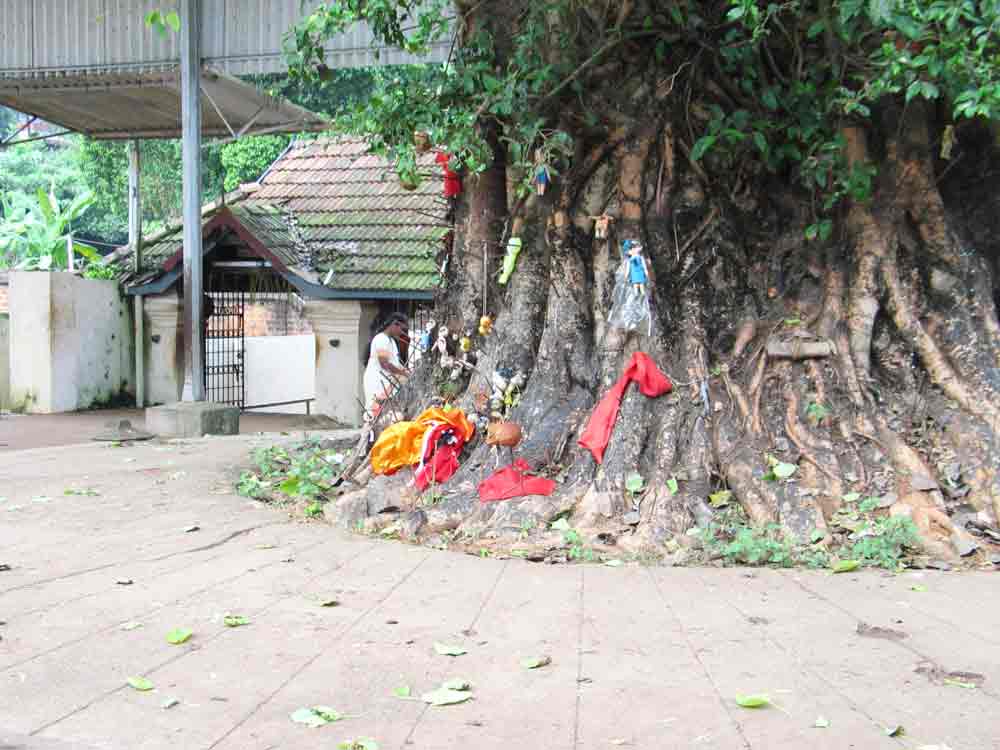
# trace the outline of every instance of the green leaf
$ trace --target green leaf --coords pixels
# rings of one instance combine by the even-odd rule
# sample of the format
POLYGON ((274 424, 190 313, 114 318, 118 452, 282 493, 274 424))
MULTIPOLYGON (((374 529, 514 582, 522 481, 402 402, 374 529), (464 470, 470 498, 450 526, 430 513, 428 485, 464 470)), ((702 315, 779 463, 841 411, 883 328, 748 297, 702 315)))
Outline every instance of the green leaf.
POLYGON ((716 492, 709 495, 709 501, 713 508, 718 508, 727 507, 732 497, 732 492, 728 490, 722 490, 717 492, 716 492))
POLYGON ((761 694, 754 694, 750 695, 736 696, 736 702, 740 707, 753 709, 766 707, 771 705, 771 702, 768 696, 761 694))
POLYGON ((679 490, 678 480, 674 477, 670 477, 666 483, 667 489, 670 495, 672 496, 677 494, 679 490))
POLYGON ((708 135, 700 138, 695 144, 692 150, 691 155, 692 161, 699 161, 708 150, 713 146, 717 139, 717 136, 712 135, 708 135))
POLYGON ((393 690, 393 694, 397 697, 402 698, 411 698, 411 688, 408 686, 401 686, 403 687, 398 687, 393 690))
POLYGON ((830 721, 823 717, 818 717, 815 721, 813 725, 814 728, 830 728, 830 721))
POLYGON ((777 109, 779 105, 775 91, 771 88, 767 88, 762 95, 762 101, 766 108, 773 111, 777 109))
POLYGON ((538 657, 531 657, 520 660, 523 668, 530 670, 536 669, 547 666, 551 664, 551 657, 547 656, 540 656, 538 657))
POLYGON ((367 738, 358 739, 345 741, 338 744, 338 750, 379 750, 379 745, 375 740, 367 738))
POLYGON ((812 24, 807 31, 807 39, 813 39, 823 33, 826 25, 824 20, 820 19, 812 24))
POLYGON ((565 517, 561 517, 555 521, 550 524, 550 528, 554 530, 561 531, 570 531, 571 527, 565 517))
POLYGON ((639 493, 643 488, 645 483, 643 478, 640 474, 633 472, 626 477, 625 487, 628 492, 633 493, 639 493))
POLYGON ((316 728, 324 726, 327 724, 342 720, 344 716, 329 706, 318 705, 318 706, 299 708, 290 715, 290 719, 294 722, 304 724, 312 728, 316 728))
POLYGON ((854 571, 860 567, 860 562, 856 560, 843 560, 836 563, 832 568, 832 572, 836 574, 854 571))
POLYGON ((137 691, 147 691, 151 690, 155 687, 152 682, 146 678, 142 677, 129 677, 127 680, 127 684, 137 691))
POLYGON ((953 678, 945 678, 942 684, 967 689, 977 689, 977 684, 953 678))
POLYGON ((466 654, 467 652, 464 648, 454 645, 450 645, 438 642, 434 642, 434 649, 439 655, 458 656, 466 654))
POLYGON ((822 529, 814 528, 810 535, 810 542, 814 543, 818 542, 825 538, 826 534, 822 529))
POLYGON ((329 599, 320 602, 319 606, 326 608, 336 607, 340 606, 340 602, 335 599, 329 599))
POLYGON ((910 587, 910 590, 917 592, 925 592, 928 590, 927 587, 919 584, 915 584, 910 587))
POLYGON ((842 498, 844 502, 848 503, 852 503, 857 501, 861 497, 860 493, 854 492, 843 494, 842 498))
POLYGON ((453 690, 442 687, 436 690, 423 694, 421 698, 425 703, 436 706, 454 705, 468 701, 472 698, 471 692, 463 691, 453 690))
POLYGON ((238 615, 226 615, 224 618, 224 624, 228 627, 237 627, 249 624, 249 620, 245 617, 238 615))
POLYGON ((789 478, 797 472, 798 466, 794 464, 779 462, 771 468, 776 478, 784 480, 789 478))
POLYGON ((905 728, 901 725, 893 725, 885 728, 885 734, 890 737, 902 737, 905 733, 905 728))
POLYGON ((73 244, 74 253, 83 257, 92 262, 100 262, 103 257, 98 252, 88 245, 75 242, 73 244))
POLYGON ((43 215, 47 221, 52 222, 55 220, 56 209, 53 205, 52 201, 49 195, 43 188, 39 187, 36 191, 37 198, 39 207, 43 215))
POLYGON ((458 691, 469 691, 472 687, 471 682, 460 678, 453 678, 442 683, 441 688, 458 691))
POLYGON ((168 26, 175 32, 180 32, 181 23, 179 15, 176 11, 170 11, 165 15, 164 20, 167 26, 168 26))
POLYGON ((282 482, 279 486, 280 491, 288 495, 293 496, 299 494, 300 482, 299 478, 289 478, 282 482))
POLYGON ((191 630, 184 628, 177 628, 167 632, 166 640, 170 643, 176 645, 182 644, 189 640, 193 634, 191 630))

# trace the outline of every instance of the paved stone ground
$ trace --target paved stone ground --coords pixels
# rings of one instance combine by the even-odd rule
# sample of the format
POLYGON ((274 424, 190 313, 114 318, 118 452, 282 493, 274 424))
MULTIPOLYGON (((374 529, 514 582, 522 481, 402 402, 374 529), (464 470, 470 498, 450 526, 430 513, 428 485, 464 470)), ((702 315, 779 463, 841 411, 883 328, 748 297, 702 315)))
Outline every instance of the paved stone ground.
POLYGON ((946 745, 954 750, 1000 749, 1000 578, 985 573, 827 574, 822 572, 537 565, 519 560, 488 560, 343 534, 324 525, 300 523, 230 493, 231 479, 253 441, 233 438, 119 448, 95 445, 0 454, 0 563, 12 566, 0 575, 0 748, 246 750, 331 748, 350 738, 375 737, 383 750, 664 748, 866 750, 946 745), (441 709, 394 697, 393 689, 408 684, 417 695, 454 676, 472 681, 474 701, 441 709), (288 720, 295 708, 329 704, 350 717, 318 730, 288 720), (981 687, 967 688, 915 670, 935 668, 982 674, 981 687), (746 693, 767 693, 778 707, 752 711, 735 706, 734 697, 746 693), (903 639, 859 636, 859 622, 906 633, 903 639), (186 645, 170 646, 164 635, 177 626, 195 631, 186 645), (156 689, 142 694, 124 685, 133 674, 149 677, 156 689), (462 645, 469 653, 455 658, 435 654, 434 642, 462 645), (528 672, 520 658, 550 655, 551 666, 528 672), (226 628, 221 618, 229 612, 250 618, 246 627, 226 628), (882 727, 905 726, 905 736, 890 739, 882 727), (65 490, 89 488, 100 495, 64 495, 65 490), (340 607, 322 608, 319 601, 338 598, 340 607), (165 711, 160 705, 171 696, 181 703, 165 711), (821 715, 831 726, 812 727, 821 715))
MULTIPOLYGON (((8 413, 0 413, 0 454, 16 450, 79 444, 90 441, 94 435, 104 430, 107 422, 128 419, 135 428, 143 428, 145 422, 144 411, 136 409, 111 409, 46 415, 24 415, 8 413)), ((255 412, 243 412, 240 421, 241 434, 250 435, 262 432, 279 432, 307 428, 317 429, 317 422, 326 421, 325 417, 290 414, 255 412)))

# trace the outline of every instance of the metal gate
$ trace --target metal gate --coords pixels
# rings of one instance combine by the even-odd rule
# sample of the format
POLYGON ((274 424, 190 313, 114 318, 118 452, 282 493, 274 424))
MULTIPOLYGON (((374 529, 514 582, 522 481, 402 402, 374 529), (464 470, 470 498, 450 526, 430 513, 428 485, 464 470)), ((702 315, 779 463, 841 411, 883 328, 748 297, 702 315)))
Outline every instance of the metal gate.
POLYGON ((245 347, 244 330, 245 292, 236 291, 211 292, 211 314, 207 318, 204 331, 206 397, 210 401, 244 408, 246 395, 245 372, 245 347))

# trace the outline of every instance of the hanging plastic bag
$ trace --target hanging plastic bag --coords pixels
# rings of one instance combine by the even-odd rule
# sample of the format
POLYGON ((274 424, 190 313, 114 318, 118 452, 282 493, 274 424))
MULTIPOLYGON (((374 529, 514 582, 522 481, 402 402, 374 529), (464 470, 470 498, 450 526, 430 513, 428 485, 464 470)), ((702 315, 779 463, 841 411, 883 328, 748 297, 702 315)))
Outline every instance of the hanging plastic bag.
POLYGON ((648 282, 648 267, 642 254, 642 247, 633 241, 627 239, 623 244, 623 256, 622 261, 616 273, 612 297, 612 303, 607 322, 613 327, 628 331, 638 330, 645 323, 647 330, 647 335, 651 335, 653 318, 651 308, 651 298, 648 282))

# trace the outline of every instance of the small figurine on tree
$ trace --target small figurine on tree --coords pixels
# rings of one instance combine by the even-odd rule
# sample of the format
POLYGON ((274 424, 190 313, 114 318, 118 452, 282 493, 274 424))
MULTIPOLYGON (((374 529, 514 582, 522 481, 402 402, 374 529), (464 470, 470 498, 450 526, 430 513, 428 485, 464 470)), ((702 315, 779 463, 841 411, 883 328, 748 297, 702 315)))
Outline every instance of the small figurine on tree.
POLYGON ((623 250, 627 265, 629 282, 636 293, 641 296, 645 294, 645 286, 648 281, 648 265, 642 251, 642 246, 634 240, 624 240, 623 245, 623 250))

